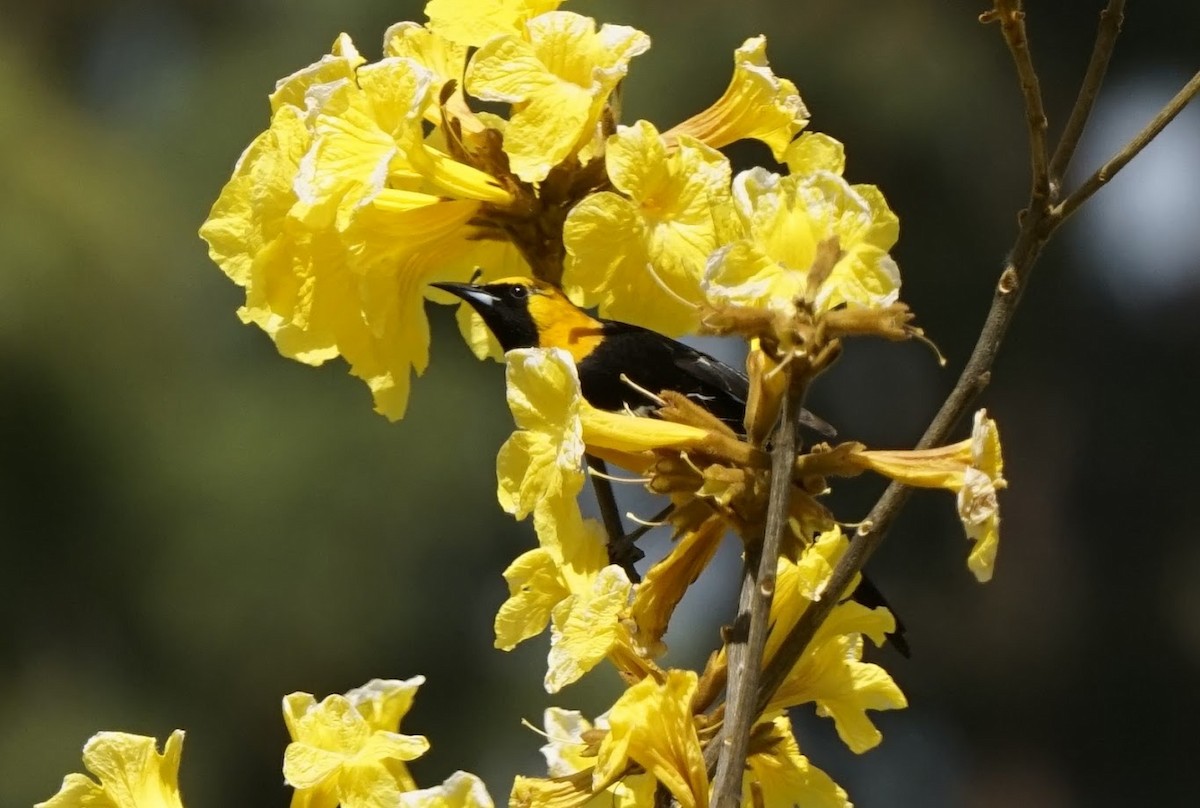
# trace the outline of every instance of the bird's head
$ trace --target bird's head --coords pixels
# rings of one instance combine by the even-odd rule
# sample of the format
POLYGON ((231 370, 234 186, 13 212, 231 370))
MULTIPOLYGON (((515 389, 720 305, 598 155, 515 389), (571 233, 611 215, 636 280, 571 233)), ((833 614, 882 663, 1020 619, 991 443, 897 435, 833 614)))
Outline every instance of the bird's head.
POLYGON ((577 307, 556 287, 551 284, 529 277, 512 277, 485 284, 443 282, 430 284, 462 299, 478 312, 505 352, 519 348, 544 347, 558 347, 557 339, 548 338, 566 324, 576 328, 599 326, 597 322, 577 307))

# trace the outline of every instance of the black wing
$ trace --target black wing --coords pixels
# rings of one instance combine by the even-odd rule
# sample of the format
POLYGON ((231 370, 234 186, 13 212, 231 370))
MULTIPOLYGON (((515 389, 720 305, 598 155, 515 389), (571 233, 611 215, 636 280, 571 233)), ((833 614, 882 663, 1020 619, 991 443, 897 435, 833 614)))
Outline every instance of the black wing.
MULTIPOLYGON (((602 321, 605 339, 602 345, 580 362, 579 369, 584 396, 594 406, 607 410, 642 409, 650 403, 647 398, 621 379, 622 374, 638 386, 652 393, 670 390, 686 395, 739 433, 743 432, 743 423, 749 391, 749 381, 742 372, 705 353, 658 333, 635 325, 616 321, 602 321)), ((801 424, 831 438, 836 432, 832 427, 806 410, 801 413, 801 424)))
POLYGON ((631 324, 614 321, 603 321, 604 342, 578 364, 584 397, 600 409, 616 410, 626 407, 636 410, 646 407, 651 402, 621 377, 653 394, 670 390, 686 395, 721 419, 740 431, 749 384, 745 376, 714 358, 656 332, 631 324))

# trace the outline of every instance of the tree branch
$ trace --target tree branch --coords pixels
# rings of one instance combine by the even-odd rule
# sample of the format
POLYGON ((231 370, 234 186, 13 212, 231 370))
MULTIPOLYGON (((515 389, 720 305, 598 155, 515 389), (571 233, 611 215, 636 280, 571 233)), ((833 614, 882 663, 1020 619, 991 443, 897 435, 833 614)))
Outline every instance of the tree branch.
POLYGON ((1068 169, 1094 105, 1123 23, 1124 0, 1109 0, 1107 7, 1100 12, 1100 24, 1086 72, 1078 94, 1051 160, 1049 171, 1054 190, 1058 190, 1068 169))
POLYGON ((1150 123, 1061 203, 1055 207, 1053 213, 1059 221, 1067 219, 1088 199, 1108 182, 1161 132, 1200 91, 1200 72, 1197 72, 1154 118, 1150 123))
POLYGON ((1015 64, 1024 101, 1028 129, 1031 164, 1032 204, 1044 204, 1050 193, 1046 134, 1048 125, 1043 105, 1038 76, 1032 61, 1025 25, 1025 17, 1022 0, 995 0, 994 8, 979 18, 984 22, 998 21, 1015 64))
MULTIPOLYGON (((1046 204, 1045 189, 1038 186, 1044 164, 1044 132, 1039 134, 1038 120, 1044 121, 1036 78, 1027 74, 1032 68, 1024 42, 1023 16, 1019 2, 996 0, 994 10, 980 17, 983 22, 1000 19, 1005 38, 1012 50, 1023 90, 1030 129, 1033 175, 1028 209, 1019 218, 1019 232, 995 291, 993 300, 975 346, 956 384, 918 444, 920 450, 945 442, 989 382, 994 361, 1030 278, 1032 269, 1046 242, 1068 216, 1146 145, 1200 90, 1200 74, 1194 77, 1147 127, 1066 201, 1052 208, 1046 204)), ((893 481, 874 506, 847 551, 835 567, 822 599, 811 604, 785 639, 763 673, 756 705, 761 711, 799 659, 823 621, 848 592, 849 585, 875 551, 909 496, 909 489, 893 481)), ((1068 161, 1074 147, 1067 138, 1078 138, 1076 123, 1069 125, 1055 153, 1057 160, 1068 161)), ((1098 82, 1103 67, 1097 65, 1096 50, 1111 49, 1111 44, 1098 43, 1084 83, 1098 82)), ((1088 93, 1081 88, 1079 104, 1091 105, 1088 93)), ((1102 24, 1098 39, 1116 35, 1102 24)), ((1086 109, 1071 115, 1086 122, 1086 109)))
POLYGON ((727 642, 728 680, 724 720, 719 742, 710 745, 706 761, 711 764, 711 754, 718 754, 714 779, 712 805, 716 808, 737 808, 741 798, 742 780, 748 751, 750 731, 761 710, 756 705, 771 604, 775 588, 778 558, 783 534, 788 528, 792 484, 791 471, 799 447, 798 422, 804 399, 803 385, 794 384, 790 366, 782 372, 789 373, 788 388, 784 395, 782 419, 774 439, 769 495, 763 541, 759 546, 747 546, 737 617, 727 642))

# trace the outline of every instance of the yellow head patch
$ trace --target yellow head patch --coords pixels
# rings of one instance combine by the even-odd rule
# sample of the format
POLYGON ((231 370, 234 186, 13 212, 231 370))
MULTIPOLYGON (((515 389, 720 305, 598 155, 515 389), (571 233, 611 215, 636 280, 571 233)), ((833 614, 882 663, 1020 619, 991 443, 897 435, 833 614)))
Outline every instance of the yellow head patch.
POLYGON ((603 338, 601 323, 576 306, 557 288, 550 284, 531 278, 509 278, 494 282, 498 284, 518 284, 529 288, 528 310, 539 335, 539 348, 560 348, 568 351, 577 364, 589 355, 601 342, 603 338))

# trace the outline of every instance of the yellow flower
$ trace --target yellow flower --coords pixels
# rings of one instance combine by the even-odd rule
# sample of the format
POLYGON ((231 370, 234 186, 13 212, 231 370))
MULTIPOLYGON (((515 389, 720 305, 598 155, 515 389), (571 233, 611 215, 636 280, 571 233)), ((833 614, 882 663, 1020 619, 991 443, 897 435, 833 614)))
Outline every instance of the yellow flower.
POLYGON ((626 690, 609 712, 610 731, 599 747, 594 782, 594 789, 603 789, 620 777, 630 759, 640 765, 670 791, 682 808, 701 808, 708 805, 709 781, 692 713, 692 701, 697 689, 698 677, 693 671, 670 670, 662 683, 649 676, 626 690))
POLYGON ((522 776, 515 777, 509 799, 509 808, 582 808, 586 805, 594 805, 598 808, 622 808, 611 804, 611 799, 603 792, 605 800, 594 798, 590 783, 591 779, 589 770, 572 777, 560 778, 534 778, 522 776))
POLYGON ((691 136, 715 148, 720 148, 741 139, 758 139, 770 147, 776 159, 782 161, 785 150, 792 139, 808 122, 808 113, 793 82, 775 76, 766 59, 766 37, 758 36, 747 40, 736 50, 734 75, 724 94, 713 106, 671 129, 666 136, 671 139, 684 135, 691 136))
POLYGON ((498 497, 504 510, 520 518, 527 516, 539 502, 557 497, 573 498, 583 488, 584 476, 581 466, 584 450, 581 416, 582 399, 577 371, 569 355, 561 349, 525 349, 508 352, 506 374, 508 402, 518 429, 501 448, 497 459, 498 497))
POLYGON ((811 602, 820 599, 835 565, 848 546, 848 540, 836 524, 817 536, 801 553, 795 561, 783 557, 777 567, 777 580, 775 593, 772 602, 772 627, 763 652, 766 659, 773 657, 779 646, 811 602))
POLYGON ((807 808, 851 808, 846 792, 823 771, 813 765, 801 754, 788 717, 785 713, 759 722, 755 730, 751 752, 747 759, 747 770, 743 782, 743 806, 758 805, 753 796, 754 787, 758 788, 762 795, 762 808, 791 808, 798 805, 807 808), (762 733, 764 723, 769 723, 771 729, 762 733))
POLYGON ((406 682, 376 680, 344 696, 331 694, 318 704, 312 694, 296 692, 285 697, 283 703, 284 718, 292 741, 285 751, 283 771, 286 782, 294 788, 293 808, 351 808, 392 804, 399 793, 413 788, 414 784, 404 764, 424 754, 430 747, 425 737, 398 734, 398 721, 407 710, 416 687, 423 682, 423 677, 415 677, 406 682))
POLYGON ((398 795, 396 801, 389 804, 400 808, 493 808, 493 803, 483 782, 476 776, 464 771, 456 771, 439 786, 426 789, 408 791, 398 795))
POLYGON ((565 777, 592 767, 595 762, 594 749, 591 755, 584 754, 595 742, 585 739, 585 735, 595 733, 592 724, 578 711, 549 707, 544 712, 543 725, 547 742, 540 750, 546 761, 548 774, 553 777, 565 777))
POLYGON ((772 309, 790 315, 797 299, 802 299, 817 310, 829 310, 845 304, 879 307, 890 305, 898 299, 900 280, 898 269, 888 253, 898 237, 898 221, 875 186, 851 186, 840 175, 840 151, 829 148, 831 139, 798 141, 797 164, 809 168, 811 173, 780 176, 758 167, 741 173, 734 179, 733 198, 744 236, 719 249, 709 260, 703 284, 710 302, 772 309), (820 244, 835 238, 841 254, 827 276, 810 285, 810 272, 820 244))
POLYGON ((629 456, 659 448, 687 448, 704 440, 708 433, 699 428, 656 419, 613 413, 594 408, 583 400, 577 370, 569 353, 562 349, 517 349, 506 353, 508 402, 518 429, 501 448, 497 459, 498 499, 505 511, 524 519, 538 504, 576 496, 583 486, 582 460, 586 449, 595 448, 629 456))
MULTIPOLYGON (((465 102, 462 92, 462 81, 467 59, 467 46, 447 39, 429 29, 414 22, 394 23, 384 34, 384 56, 411 59, 430 71, 433 81, 430 94, 433 99, 441 98, 443 89, 450 81, 456 84, 452 100, 446 104, 447 112, 454 118, 475 128, 476 122, 465 102)), ((439 105, 431 104, 425 108, 424 118, 428 123, 438 126, 443 122, 439 105)))
POLYGON ((880 666, 862 661, 864 635, 870 636, 877 645, 882 643, 887 632, 894 630, 895 620, 884 607, 869 609, 853 601, 847 601, 834 609, 776 693, 768 707, 768 711, 814 702, 818 715, 832 718, 839 736, 853 752, 861 753, 877 745, 883 737, 866 714, 867 710, 901 709, 907 706, 906 699, 888 673, 880 666))
POLYGON ((528 20, 543 13, 557 9, 562 0, 431 0, 426 4, 425 12, 429 19, 429 29, 446 39, 467 46, 479 46, 496 36, 517 33, 528 20))
POLYGON ((569 293, 587 306, 599 306, 601 315, 639 324, 675 336, 694 330, 699 322, 695 303, 701 300, 700 283, 706 259, 719 244, 716 222, 729 202, 730 165, 722 154, 694 139, 682 136, 675 149, 669 149, 652 124, 642 120, 629 127, 622 126, 607 142, 605 156, 608 175, 618 192, 592 193, 572 209, 564 224, 563 239, 568 255, 563 281, 569 293))
POLYGON ((400 723, 411 707, 417 691, 425 681, 425 677, 419 675, 405 680, 387 679, 373 679, 363 686, 348 691, 345 696, 367 723, 370 729, 375 731, 398 732, 400 723))
POLYGON ((101 732, 89 739, 83 750, 83 765, 98 779, 99 783, 82 774, 73 773, 66 776, 58 793, 46 801, 37 804, 34 808, 183 808, 178 788, 178 771, 184 734, 182 730, 175 730, 168 738, 160 755, 157 751, 155 738, 119 732, 101 732))
POLYGON ((543 726, 548 742, 540 748, 546 761, 548 774, 554 778, 572 778, 567 782, 578 783, 578 792, 592 798, 584 804, 591 808, 618 808, 653 805, 655 778, 647 773, 629 775, 611 784, 607 789, 591 794, 592 773, 596 760, 597 744, 609 728, 607 717, 601 716, 594 727, 580 712, 553 707, 545 709, 543 726), (571 776, 585 774, 587 778, 571 776))
POLYGON ((540 634, 549 623, 552 629, 545 688, 552 693, 577 680, 614 650, 618 643, 628 643, 628 632, 620 623, 632 587, 623 569, 609 564, 602 529, 594 520, 584 520, 574 497, 551 497, 534 509, 534 521, 541 546, 518 557, 504 573, 511 594, 495 616, 495 647, 508 651, 524 640, 540 634))
POLYGON ((680 537, 668 555, 649 569, 636 589, 629 611, 636 628, 633 639, 645 657, 656 657, 666 650, 661 641, 675 608, 714 555, 728 527, 722 519, 714 518, 705 521, 699 526, 680 537))
POLYGON ((391 57, 368 66, 343 34, 331 55, 283 80, 271 98, 273 113, 270 129, 255 140, 242 157, 199 233, 209 244, 211 258, 248 294, 239 317, 266 330, 284 355, 316 366, 340 354, 371 388, 377 410, 395 420, 406 408, 411 373, 423 373, 428 361, 429 332, 422 305, 429 281, 467 278, 482 249, 471 220, 485 201, 503 205, 510 197, 487 174, 458 162, 428 144, 422 134, 422 123, 434 102, 435 74, 410 58, 391 57))
POLYGON ((604 24, 597 32, 595 20, 571 12, 551 11, 523 22, 519 33, 497 36, 483 43, 472 58, 465 77, 467 91, 480 100, 513 104, 513 111, 504 130, 504 148, 515 176, 533 184, 546 178, 551 169, 596 139, 607 98, 626 74, 630 60, 650 48, 649 37, 634 28, 604 24))
POLYGON ((554 607, 551 614, 552 633, 547 672, 544 683, 548 693, 556 693, 563 687, 575 681, 606 657, 613 648, 627 633, 620 623, 620 616, 627 606, 632 586, 623 569, 615 565, 607 565, 596 575, 589 589, 569 596, 554 607))
POLYGON ((541 546, 523 554, 513 561, 504 573, 511 595, 502 606, 495 620, 496 648, 508 651, 526 639, 541 633, 549 623, 552 610, 571 595, 585 595, 591 591, 597 578, 608 562, 603 530, 595 520, 584 520, 575 498, 547 499, 534 510, 534 525, 541 546))
POLYGON ((1007 487, 1003 474, 1003 462, 997 424, 981 409, 975 414, 972 435, 969 439, 947 446, 928 450, 861 451, 850 454, 849 459, 860 466, 912 486, 946 489, 956 494, 959 514, 968 537, 975 543, 968 558, 968 567, 981 583, 990 580, 993 574, 999 539, 999 517, 997 492, 1007 487))
POLYGON ((562 580, 559 567, 547 549, 539 547, 523 554, 513 561, 503 574, 509 588, 510 596, 502 605, 494 620, 495 647, 509 652, 520 643, 541 633, 549 623, 551 612, 555 605, 571 595, 562 580))
POLYGON ((790 143, 783 156, 791 175, 811 175, 820 172, 831 172, 839 176, 843 174, 845 167, 844 145, 832 137, 823 133, 809 131, 802 133, 798 138, 790 143))
MULTIPOLYGON (((907 705, 905 697, 885 670, 874 664, 862 662, 864 634, 879 646, 895 628, 895 619, 885 607, 869 609, 852 600, 837 604, 772 698, 766 713, 810 702, 815 703, 818 715, 832 717, 838 734, 851 750, 860 753, 878 744, 882 737, 866 715, 867 710, 899 709, 907 705)), ((771 608, 771 625, 763 657, 769 661, 810 604, 821 596, 834 566, 849 543, 835 525, 807 546, 796 563, 785 557, 779 558, 775 591, 771 608)))

